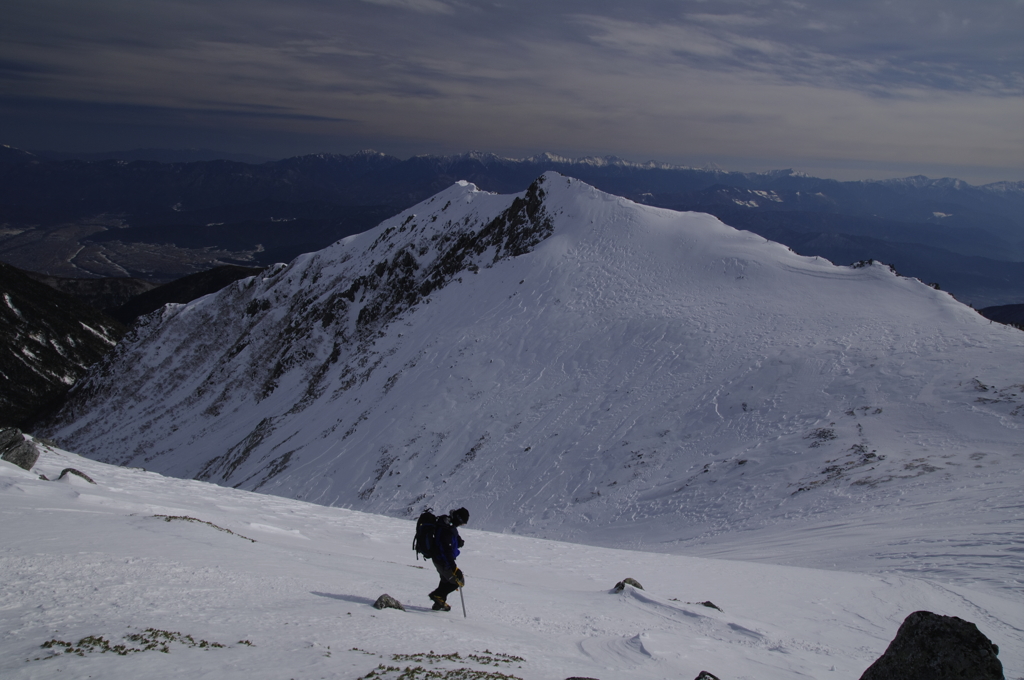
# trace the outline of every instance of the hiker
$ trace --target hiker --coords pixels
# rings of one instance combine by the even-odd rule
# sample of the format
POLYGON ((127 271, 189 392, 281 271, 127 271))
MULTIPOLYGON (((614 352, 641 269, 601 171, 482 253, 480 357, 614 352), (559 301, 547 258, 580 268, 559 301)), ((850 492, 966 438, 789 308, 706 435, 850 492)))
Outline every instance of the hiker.
POLYGON ((449 515, 437 517, 436 538, 436 548, 432 556, 433 563, 440 577, 439 586, 428 595, 434 603, 432 609, 436 611, 450 611, 451 607, 445 602, 448 595, 464 585, 465 578, 455 561, 464 543, 458 532, 458 527, 468 523, 469 513, 465 507, 450 511, 449 515))

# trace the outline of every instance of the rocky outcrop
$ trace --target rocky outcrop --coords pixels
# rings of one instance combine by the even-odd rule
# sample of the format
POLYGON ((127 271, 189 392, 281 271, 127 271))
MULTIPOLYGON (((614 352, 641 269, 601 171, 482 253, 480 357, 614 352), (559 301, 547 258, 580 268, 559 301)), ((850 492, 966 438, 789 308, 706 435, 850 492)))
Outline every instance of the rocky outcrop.
POLYGON ((24 439, 20 430, 9 426, 8 428, 0 428, 0 452, 6 451, 7 448, 12 445, 24 440, 24 439))
POLYGON ((377 609, 392 608, 405 611, 404 606, 399 601, 387 594, 383 594, 374 602, 373 607, 377 609))
POLYGON ((956 617, 940 615, 925 611, 913 612, 906 618, 884 654, 865 671, 860 680, 1004 680, 1002 665, 997 657, 998 647, 979 631, 975 624, 956 617))
POLYGON ((625 588, 626 584, 632 586, 640 590, 644 590, 642 586, 639 582, 632 578, 626 578, 615 585, 612 592, 622 592, 625 588))
POLYGON ((91 484, 96 484, 96 482, 87 475, 79 470, 72 468, 67 468, 63 470, 57 480, 63 479, 69 475, 74 475, 79 477, 91 484))
POLYGON ((39 456, 39 451, 33 442, 24 439, 22 432, 16 428, 0 428, 0 458, 29 471, 35 464, 39 456))

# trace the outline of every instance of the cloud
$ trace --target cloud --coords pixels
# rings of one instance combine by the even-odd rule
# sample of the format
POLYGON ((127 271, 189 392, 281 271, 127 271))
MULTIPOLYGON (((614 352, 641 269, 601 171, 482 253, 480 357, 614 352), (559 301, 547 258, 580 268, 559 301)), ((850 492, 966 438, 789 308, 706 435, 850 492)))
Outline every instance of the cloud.
MULTIPOLYGON (((296 138, 296 147, 312 142, 376 147, 401 155, 405 150, 445 152, 472 148, 528 154, 549 150, 685 161, 687 156, 760 158, 789 166, 804 158, 891 159, 896 148, 908 162, 989 165, 1023 173, 1024 53, 1019 37, 1024 19, 1024 4, 989 0, 866 0, 856 3, 735 0, 619 3, 611 0, 504 1, 374 0, 340 3, 318 0, 126 1, 36 0, 16 5, 0 27, 0 100, 20 97, 94 105, 105 111, 131 106, 141 120, 158 110, 160 126, 178 109, 182 131, 203 112, 241 112, 234 125, 296 138), (277 121, 247 113, 274 110, 277 121)), ((28 131, 24 119, 0 119, 0 129, 28 131)), ((226 117, 210 114, 203 129, 226 117)))
MULTIPOLYGON (((915 49, 895 40, 891 29, 883 35, 873 30, 858 40, 841 36, 864 20, 859 15, 829 16, 826 20, 811 20, 786 14, 761 16, 693 14, 673 23, 648 24, 602 16, 580 15, 575 19, 587 28, 591 40, 605 49, 616 51, 622 58, 638 62, 676 63, 691 68, 717 71, 742 72, 775 78, 782 82, 857 89, 881 96, 899 96, 906 88, 919 89, 975 91, 989 95, 1019 96, 1023 87, 1020 58, 1016 68, 1001 64, 995 53, 989 62, 982 61, 974 51, 967 60, 957 49, 926 49, 924 38, 915 49)), ((948 34, 949 18, 938 22, 947 26, 941 33, 948 34)), ((928 36, 935 31, 918 29, 928 36)))
POLYGON ((454 8, 448 4, 437 0, 360 0, 364 2, 371 4, 423 13, 450 14, 454 12, 454 8))

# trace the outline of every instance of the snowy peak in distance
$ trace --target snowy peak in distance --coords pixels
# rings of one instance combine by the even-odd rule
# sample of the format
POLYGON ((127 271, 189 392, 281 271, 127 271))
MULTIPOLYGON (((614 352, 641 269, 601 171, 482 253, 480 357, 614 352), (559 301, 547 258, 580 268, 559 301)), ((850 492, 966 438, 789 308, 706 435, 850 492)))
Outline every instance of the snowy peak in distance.
POLYGON ((642 169, 685 170, 693 170, 691 166, 684 166, 654 161, 638 162, 629 161, 613 156, 598 157, 590 156, 575 159, 561 156, 548 152, 525 159, 528 162, 543 164, 551 163, 565 165, 582 165, 594 167, 618 167, 642 169))
MULTIPOLYGON (((443 164, 450 164, 467 161, 475 161, 486 167, 497 164, 523 164, 550 167, 564 166, 569 167, 587 166, 593 168, 606 168, 615 167, 648 170, 654 169, 671 170, 696 170, 692 167, 652 161, 640 162, 629 161, 613 156, 572 158, 549 152, 539 154, 525 158, 515 158, 503 156, 489 152, 472 151, 462 154, 448 156, 424 155, 418 158, 435 160, 443 164)), ((709 166, 702 169, 711 172, 721 172, 717 166, 709 166)))
MULTIPOLYGON (((765 181, 782 180, 789 178, 839 185, 876 185, 895 188, 906 187, 917 189, 941 189, 953 191, 968 191, 976 189, 1006 193, 1024 193, 1024 181, 1003 181, 980 185, 973 185, 963 180, 948 177, 935 179, 922 175, 880 180, 867 179, 863 180, 844 181, 816 178, 790 168, 775 169, 756 172, 727 171, 711 161, 700 167, 651 160, 640 162, 628 160, 611 155, 597 156, 570 157, 551 152, 545 152, 522 158, 504 156, 490 152, 472 151, 461 154, 447 155, 424 154, 415 158, 432 160, 447 165, 468 161, 477 162, 486 167, 504 164, 523 164, 568 171, 574 168, 587 168, 595 170, 611 168, 642 170, 686 171, 765 181)), ((397 163, 401 162, 399 158, 370 150, 364 150, 354 154, 351 158, 375 157, 397 163)))
POLYGON ((797 507, 825 515, 885 503, 909 485, 928 484, 937 498, 994 465, 1019 472, 1020 420, 1024 405, 1019 356, 1024 347, 1019 331, 989 322, 951 297, 875 262, 849 268, 794 254, 789 249, 700 213, 682 213, 641 205, 548 172, 519 195, 491 194, 463 181, 367 231, 186 305, 170 306, 146 319, 77 387, 69 404, 43 431, 66 448, 108 462, 325 504, 408 517, 424 508, 471 507, 476 527, 614 545, 679 544, 784 520, 797 507))
POLYGON ((973 185, 961 179, 946 177, 935 179, 922 175, 882 180, 864 180, 865 183, 870 183, 897 188, 904 187, 910 187, 916 189, 939 189, 955 191, 966 191, 977 189, 998 193, 1024 193, 1024 181, 1002 181, 989 183, 981 185, 973 185))

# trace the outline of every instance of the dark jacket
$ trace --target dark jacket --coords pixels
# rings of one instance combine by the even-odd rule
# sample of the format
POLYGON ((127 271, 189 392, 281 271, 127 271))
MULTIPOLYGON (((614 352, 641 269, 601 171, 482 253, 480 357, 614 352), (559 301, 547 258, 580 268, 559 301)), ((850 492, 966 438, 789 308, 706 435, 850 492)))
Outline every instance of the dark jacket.
POLYGON ((455 561, 460 553, 460 548, 464 545, 464 541, 460 536, 457 527, 453 526, 447 516, 438 517, 437 526, 437 552, 436 559, 439 559, 444 565, 450 569, 455 569, 455 561))

